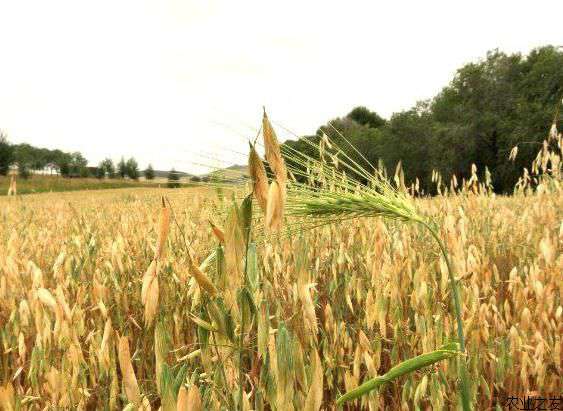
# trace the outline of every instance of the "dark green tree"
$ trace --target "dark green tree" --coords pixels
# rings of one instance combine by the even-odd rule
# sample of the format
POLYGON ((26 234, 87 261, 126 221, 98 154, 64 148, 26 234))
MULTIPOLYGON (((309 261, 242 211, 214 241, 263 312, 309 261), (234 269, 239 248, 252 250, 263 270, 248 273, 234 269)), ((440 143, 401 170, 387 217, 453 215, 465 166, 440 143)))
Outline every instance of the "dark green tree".
POLYGON ((70 163, 72 159, 71 154, 62 151, 57 149, 50 151, 48 158, 48 162, 55 164, 62 176, 68 176, 70 172, 70 163))
POLYGON ((132 157, 127 160, 126 165, 126 174, 130 179, 134 180, 138 180, 140 174, 138 164, 136 160, 132 157))
POLYGON ((432 169, 436 167, 431 158, 433 147, 431 143, 434 135, 434 125, 431 114, 426 104, 421 103, 413 109, 399 113, 393 115, 382 133, 381 139, 378 143, 378 153, 389 173, 393 175, 400 160, 405 178, 405 185, 409 185, 419 178, 427 192, 429 188, 424 183, 430 184, 432 169))
POLYGON ((173 167, 169 172, 168 174, 167 181, 167 186, 171 188, 175 188, 180 187, 180 176, 178 172, 177 173, 173 167))
POLYGON ((30 170, 27 164, 23 163, 22 164, 18 164, 18 176, 22 178, 28 180, 26 179, 30 178, 31 174, 30 170))
POLYGON ((125 177, 127 174, 127 165, 125 160, 124 157, 121 157, 121 159, 118 164, 117 167, 117 175, 121 178, 125 178, 125 177))
POLYGON ((59 164, 59 171, 62 177, 69 177, 71 173, 71 165, 69 160, 63 159, 59 164))
POLYGON ((95 173, 95 177, 99 179, 104 179, 106 174, 102 163, 101 161, 97 167, 96 166, 95 173))
POLYGON ((76 176, 84 177, 88 176, 87 164, 88 162, 86 158, 79 152, 74 152, 71 154, 70 169, 70 175, 73 177, 78 177, 76 176))
POLYGON ((13 146, 8 142, 7 135, 0 130, 0 175, 5 175, 8 173, 9 167, 14 161, 14 153, 13 146))
POLYGON ((370 111, 369 109, 363 106, 358 106, 353 109, 346 117, 350 118, 359 124, 367 126, 371 128, 378 128, 384 126, 387 122, 375 112, 370 111))
POLYGON ((151 164, 150 163, 144 171, 144 175, 146 180, 153 180, 155 176, 154 170, 151 164))
POLYGON ((109 178, 114 178, 115 176, 115 166, 113 162, 110 158, 106 158, 100 163, 99 168, 103 169, 105 175, 109 178))
POLYGON ((79 176, 83 178, 86 178, 91 176, 90 169, 87 167, 83 167, 79 168, 79 176))
POLYGON ((14 145, 14 158, 17 163, 19 168, 19 173, 21 177, 22 173, 22 170, 27 170, 27 173, 29 173, 29 169, 33 168, 36 158, 36 148, 26 143, 14 145))

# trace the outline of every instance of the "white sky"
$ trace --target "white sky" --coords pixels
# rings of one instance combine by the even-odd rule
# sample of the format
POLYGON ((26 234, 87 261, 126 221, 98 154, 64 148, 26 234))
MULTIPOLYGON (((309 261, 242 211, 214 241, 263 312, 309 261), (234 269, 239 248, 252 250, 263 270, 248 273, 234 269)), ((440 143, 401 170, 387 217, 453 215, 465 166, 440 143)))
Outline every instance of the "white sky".
MULTIPOLYGON (((247 152, 246 138, 254 137, 264 104, 272 119, 300 135, 313 133, 318 126, 335 117, 344 115, 357 105, 364 105, 386 117, 434 95, 449 82, 458 67, 484 56, 486 51, 497 47, 506 52, 528 52, 531 48, 547 44, 563 45, 563 1, 349 1, 344 2, 280 1, 102 0, 0 0, 0 126, 14 143, 27 142, 37 146, 83 152, 93 165, 108 156, 117 159, 122 155, 136 157, 143 169, 149 161, 157 168, 204 172, 197 164, 223 165, 213 157, 228 163, 246 161, 232 152, 247 152)), ((278 128, 282 140, 289 135, 278 128)))

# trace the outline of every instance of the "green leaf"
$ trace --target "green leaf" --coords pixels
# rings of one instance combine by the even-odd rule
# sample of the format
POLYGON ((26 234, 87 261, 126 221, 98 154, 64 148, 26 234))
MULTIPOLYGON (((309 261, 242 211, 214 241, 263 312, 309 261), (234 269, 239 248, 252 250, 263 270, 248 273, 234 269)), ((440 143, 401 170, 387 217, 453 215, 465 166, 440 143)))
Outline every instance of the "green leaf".
POLYGON ((337 406, 341 405, 345 402, 354 400, 387 383, 402 376, 407 375, 415 371, 426 367, 435 363, 455 356, 460 354, 458 343, 449 343, 434 351, 426 353, 402 362, 390 369, 387 373, 382 376, 378 376, 364 383, 358 387, 346 393, 336 400, 337 406))

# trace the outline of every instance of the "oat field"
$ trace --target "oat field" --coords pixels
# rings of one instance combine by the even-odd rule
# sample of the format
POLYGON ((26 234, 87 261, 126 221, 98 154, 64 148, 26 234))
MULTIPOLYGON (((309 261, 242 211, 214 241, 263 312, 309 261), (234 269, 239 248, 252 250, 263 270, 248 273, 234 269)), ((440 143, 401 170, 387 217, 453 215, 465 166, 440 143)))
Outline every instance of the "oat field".
MULTIPOLYGON (((221 212, 230 201, 228 192, 199 188, 161 190, 133 189, 32 195, 0 198, 0 403, 4 409, 194 409, 335 409, 335 398, 367 379, 382 374, 401 361, 438 348, 455 335, 445 263, 428 233, 418 226, 379 218, 356 219, 282 236, 252 238, 245 264, 249 283, 244 292, 229 240, 228 216, 221 212), (158 261, 158 296, 152 307, 148 302, 143 280, 153 260, 158 261), (163 238, 161 196, 167 197, 170 223, 163 238), (211 282, 211 293, 198 279, 202 274, 211 282), (242 404, 238 397, 240 376, 243 382, 242 404)), ((438 220, 460 284, 472 398, 476 409, 502 409, 506 396, 529 393, 554 394, 561 393, 563 232, 563 196, 557 192, 507 198, 468 194, 415 201, 417 207, 438 220)), ((454 362, 451 358, 402 377, 344 406, 350 409, 456 409, 459 400, 454 362)))
MULTIPOLYGON (((17 194, 30 194, 52 192, 62 192, 80 190, 92 190, 142 187, 151 187, 156 182, 110 179, 84 178, 65 178, 53 175, 31 175, 28 179, 18 178, 17 183, 17 194)), ((10 187, 10 177, 0 176, 0 196, 5 195, 10 187)), ((158 182, 164 186, 166 182, 165 180, 158 182)))

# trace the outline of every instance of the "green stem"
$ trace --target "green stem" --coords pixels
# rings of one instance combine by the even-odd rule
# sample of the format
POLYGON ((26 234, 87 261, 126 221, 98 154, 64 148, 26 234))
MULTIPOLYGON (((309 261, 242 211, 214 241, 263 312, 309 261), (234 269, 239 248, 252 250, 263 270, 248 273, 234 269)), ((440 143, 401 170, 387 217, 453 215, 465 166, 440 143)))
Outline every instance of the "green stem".
MULTIPOLYGON (((239 342, 239 391, 238 395, 239 401, 239 406, 241 411, 243 410, 243 401, 244 371, 242 366, 244 343, 243 345, 244 336, 244 332, 246 320, 244 309, 241 309, 241 326, 239 342)), ((244 276, 243 281, 243 289, 246 289, 248 284, 248 276, 247 272, 248 266, 248 248, 249 248, 252 220, 253 219, 249 218, 247 227, 245 227, 246 234, 245 245, 246 249, 245 250, 244 276)), ((252 211, 250 211, 250 218, 252 215, 252 211)))
POLYGON ((371 391, 402 376, 407 375, 415 371, 456 355, 460 355, 456 343, 451 343, 433 352, 423 354, 405 361, 390 369, 387 373, 382 376, 378 376, 368 381, 356 388, 342 395, 337 401, 337 406, 341 406, 345 402, 353 400, 367 394, 371 391))
POLYGON ((447 266, 448 273, 450 284, 452 291, 452 297, 454 304, 455 315, 457 324, 457 332, 461 351, 465 353, 465 341, 463 329, 463 322, 461 314, 461 306, 458 286, 453 271, 449 256, 443 242, 434 228, 425 222, 423 224, 429 231, 438 244, 447 266))
MULTIPOLYGON (((445 245, 435 229, 427 221, 420 221, 418 222, 427 228, 438 244, 447 266, 448 273, 454 306, 454 312, 457 324, 457 333, 461 352, 465 354, 465 340, 463 328, 463 323, 461 311, 461 306, 459 289, 452 267, 448 252, 447 251, 445 245)), ((462 406, 464 411, 469 411, 472 409, 470 399, 469 380, 466 361, 463 358, 458 361, 461 384, 461 392, 462 406)))

